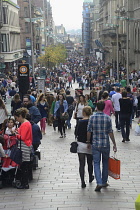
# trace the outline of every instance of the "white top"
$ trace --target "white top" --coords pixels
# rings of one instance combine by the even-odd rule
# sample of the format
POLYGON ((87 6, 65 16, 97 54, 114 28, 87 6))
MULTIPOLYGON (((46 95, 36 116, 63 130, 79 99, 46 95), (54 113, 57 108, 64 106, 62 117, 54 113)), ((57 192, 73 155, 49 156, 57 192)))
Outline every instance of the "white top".
POLYGON ((11 129, 10 129, 7 127, 5 131, 5 134, 10 135, 13 133, 10 131, 15 131, 16 127, 15 126, 11 129))
POLYGON ((3 149, 1 142, 0 144, 0 157, 5 157, 5 153, 3 149))
POLYGON ((83 114, 82 113, 84 107, 85 107, 84 103, 83 106, 80 102, 77 107, 77 105, 76 104, 75 111, 76 113, 77 111, 77 118, 83 118, 83 114))
POLYGON ((115 93, 117 94, 112 95, 112 99, 111 99, 113 103, 114 107, 115 112, 116 111, 120 111, 120 106, 119 99, 123 97, 122 96, 120 93, 115 93))

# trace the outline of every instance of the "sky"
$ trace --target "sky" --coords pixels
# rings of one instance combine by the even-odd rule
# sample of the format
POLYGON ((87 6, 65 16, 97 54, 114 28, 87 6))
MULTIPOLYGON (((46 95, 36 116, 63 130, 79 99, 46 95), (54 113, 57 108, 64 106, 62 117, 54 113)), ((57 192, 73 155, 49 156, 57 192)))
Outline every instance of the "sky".
POLYGON ((59 25, 63 24, 66 29, 66 30, 77 29, 81 29, 82 23, 82 10, 83 0, 50 0, 50 1, 52 8, 53 16, 55 24, 55 25, 59 25))
MULTIPOLYGON (((50 0, 50 1, 52 8, 53 16, 55 24, 55 25, 59 25, 63 24, 66 29, 66 30, 77 29, 81 29, 82 25, 82 10, 83 0, 50 0)), ((17 3, 17 0, 11 0, 15 3, 17 3)))

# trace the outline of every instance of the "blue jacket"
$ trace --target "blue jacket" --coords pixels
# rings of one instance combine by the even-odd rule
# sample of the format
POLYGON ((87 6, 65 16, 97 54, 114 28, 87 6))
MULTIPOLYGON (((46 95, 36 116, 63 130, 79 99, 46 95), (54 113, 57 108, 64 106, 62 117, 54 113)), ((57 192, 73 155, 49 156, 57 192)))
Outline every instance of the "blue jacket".
MULTIPOLYGON (((60 101, 56 101, 54 111, 54 117, 56 117, 57 111, 60 107, 60 101)), ((66 100, 64 100, 63 103, 64 108, 64 112, 67 112, 68 108, 68 104, 66 100)))
POLYGON ((48 104, 46 103, 43 105, 39 103, 38 104, 37 106, 40 112, 42 118, 47 118, 48 116, 47 112, 48 114, 48 104), (47 108, 47 109, 43 109, 46 108, 47 108))
POLYGON ((31 116, 31 120, 35 123, 37 124, 42 118, 40 112, 37 107, 33 106, 29 107, 28 109, 31 116))
POLYGON ((40 141, 42 138, 42 134, 40 129, 38 125, 34 123, 32 124, 31 122, 32 126, 32 130, 33 138, 33 142, 31 143, 36 144, 40 143, 38 144, 42 143, 40 141))

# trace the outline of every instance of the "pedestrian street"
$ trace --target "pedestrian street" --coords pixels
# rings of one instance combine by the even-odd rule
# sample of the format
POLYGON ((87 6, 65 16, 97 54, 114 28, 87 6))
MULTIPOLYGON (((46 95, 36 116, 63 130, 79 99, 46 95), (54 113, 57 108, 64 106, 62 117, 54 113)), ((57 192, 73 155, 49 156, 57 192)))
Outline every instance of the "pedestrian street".
MULTIPOLYGON (((117 158, 121 160, 121 180, 115 180, 109 177, 109 187, 106 189, 102 189, 101 192, 95 192, 94 190, 96 186, 95 180, 89 185, 87 171, 86 169, 86 181, 87 187, 84 189, 81 188, 81 183, 78 170, 78 163, 79 165, 77 154, 70 153, 70 144, 74 139, 74 131, 75 119, 72 120, 72 129, 66 131, 66 138, 60 139, 58 132, 53 130, 53 127, 47 125, 46 133, 43 137, 41 147, 40 145, 41 153, 41 159, 39 162, 39 168, 34 173, 34 179, 30 183, 30 189, 26 190, 21 190, 13 188, 4 188, 0 190, 0 209, 12 210, 21 210, 19 209, 27 210, 31 209, 44 210, 93 210, 122 210, 135 209, 135 201, 140 191, 140 184, 139 180, 140 174, 140 163, 139 159, 140 155, 140 137, 134 135, 134 129, 136 125, 137 119, 133 122, 130 137, 131 142, 122 143, 121 133, 116 131, 114 124, 114 117, 112 117, 113 123, 113 127, 118 149, 117 158)), ((113 154, 113 149, 111 144, 111 157, 113 154)))

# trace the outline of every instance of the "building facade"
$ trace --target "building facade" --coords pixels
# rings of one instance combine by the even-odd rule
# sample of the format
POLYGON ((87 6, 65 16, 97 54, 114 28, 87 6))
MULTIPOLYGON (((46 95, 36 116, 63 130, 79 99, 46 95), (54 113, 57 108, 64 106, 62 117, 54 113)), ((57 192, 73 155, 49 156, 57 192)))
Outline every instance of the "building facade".
POLYGON ((1 56, 3 59, 4 65, 2 70, 5 71, 3 70, 10 71, 15 69, 13 68, 16 68, 18 60, 20 60, 23 56, 23 51, 21 48, 20 39, 20 35, 19 16, 19 8, 16 4, 9 0, 3 0, 2 11, 2 19, 3 21, 2 26, 0 30, 1 32, 0 37, 1 35, 1 56))
POLYGON ((132 67, 133 69, 140 70, 140 61, 139 63, 140 59, 140 2, 139 0, 135 0, 133 3, 133 7, 134 15, 133 13, 134 21, 132 21, 133 26, 132 24, 133 30, 132 29, 133 37, 133 41, 132 39, 133 47, 133 58, 131 54, 130 53, 130 58, 134 59, 132 61, 131 59, 132 67))
POLYGON ((139 17, 140 11, 140 1, 138 0, 133 1, 127 0, 93 0, 93 7, 90 8, 91 1, 90 3, 85 0, 84 4, 85 8, 83 14, 83 47, 84 51, 90 53, 98 51, 102 53, 105 63, 112 63, 113 67, 117 69, 117 62, 119 62, 119 66, 123 66, 127 68, 128 67, 130 71, 134 69, 140 69, 139 58, 140 60, 140 21, 139 17))
POLYGON ((89 55, 91 50, 91 45, 92 47, 91 42, 91 14, 94 4, 93 5, 93 0, 84 0, 83 5, 83 16, 82 31, 82 35, 83 51, 84 55, 89 55))

